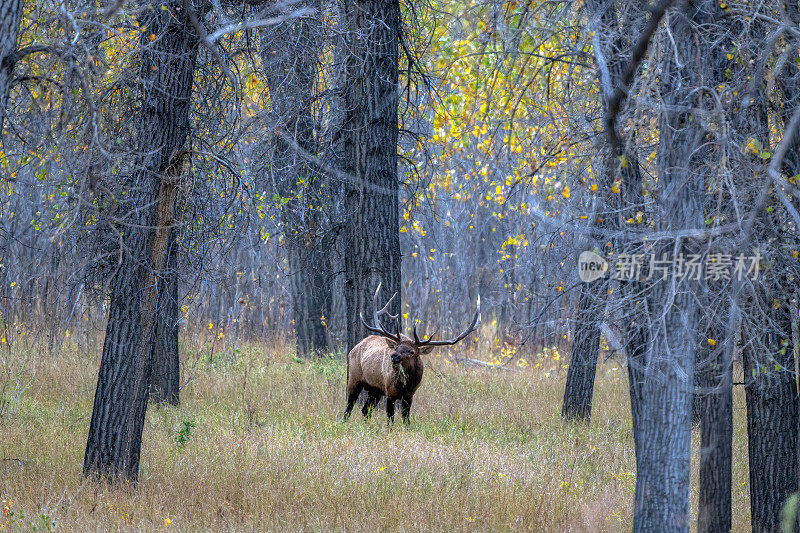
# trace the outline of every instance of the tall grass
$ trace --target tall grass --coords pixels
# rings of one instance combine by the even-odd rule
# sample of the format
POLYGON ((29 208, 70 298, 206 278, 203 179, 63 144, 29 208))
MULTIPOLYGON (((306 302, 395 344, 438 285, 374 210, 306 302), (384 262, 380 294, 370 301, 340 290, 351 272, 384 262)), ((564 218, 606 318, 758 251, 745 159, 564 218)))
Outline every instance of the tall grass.
MULTIPOLYGON (((343 424, 345 367, 343 358, 301 360, 284 347, 250 344, 240 348, 235 362, 220 356, 209 366, 207 354, 190 352, 184 356, 182 403, 179 408, 150 408, 146 422, 139 487, 111 487, 83 479, 81 469, 100 353, 84 346, 66 344, 54 355, 33 349, 1 354, 0 389, 3 393, 0 438, 0 527, 12 530, 287 531, 621 531, 631 529, 635 471, 625 367, 610 359, 598 369, 593 420, 589 427, 562 423, 559 416, 565 374, 558 352, 551 351, 505 370, 464 367, 443 355, 426 357, 426 375, 413 403, 411 427, 387 427, 383 411, 366 422, 355 416, 343 424)), ((743 400, 737 392, 735 419, 735 529, 745 531, 748 523, 743 400)))

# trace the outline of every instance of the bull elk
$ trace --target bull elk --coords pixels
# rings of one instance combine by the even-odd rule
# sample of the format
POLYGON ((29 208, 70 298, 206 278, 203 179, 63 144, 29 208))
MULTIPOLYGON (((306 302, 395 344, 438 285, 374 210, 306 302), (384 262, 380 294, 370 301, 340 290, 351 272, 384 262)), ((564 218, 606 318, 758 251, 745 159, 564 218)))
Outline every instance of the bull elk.
POLYGON ((424 366, 420 356, 429 353, 437 346, 453 346, 479 327, 480 321, 480 296, 478 296, 475 315, 470 325, 458 336, 449 340, 432 340, 435 333, 427 338, 419 339, 415 325, 413 329, 413 338, 400 333, 400 323, 397 315, 390 315, 389 308, 397 294, 393 295, 382 309, 378 309, 378 298, 381 288, 379 283, 373 299, 373 325, 366 324, 363 314, 359 315, 365 328, 374 334, 366 337, 349 352, 347 364, 347 405, 343 419, 347 420, 360 393, 366 389, 368 395, 361 412, 366 419, 382 397, 386 395, 386 410, 389 423, 394 421, 395 402, 400 399, 403 422, 407 424, 414 394, 421 382, 424 366), (395 322, 395 332, 391 333, 381 324, 381 315, 395 322))

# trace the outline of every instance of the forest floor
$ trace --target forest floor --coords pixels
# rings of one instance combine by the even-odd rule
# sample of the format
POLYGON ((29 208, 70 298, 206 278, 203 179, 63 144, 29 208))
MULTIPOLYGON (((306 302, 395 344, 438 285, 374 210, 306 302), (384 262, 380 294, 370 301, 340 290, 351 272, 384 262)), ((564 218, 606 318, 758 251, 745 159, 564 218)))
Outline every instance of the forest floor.
MULTIPOLYGON (((611 358, 599 367, 591 426, 564 424, 559 417, 566 373, 561 356, 553 351, 497 370, 456 365, 445 354, 425 356, 426 373, 413 405, 411 427, 388 427, 382 410, 365 423, 355 410, 348 424, 342 422, 346 367, 343 358, 297 359, 285 349, 244 344, 233 362, 220 355, 209 365, 207 351, 187 352, 182 365, 184 385, 181 407, 150 407, 146 420, 139 487, 111 487, 84 479, 81 470, 101 350, 77 345, 64 346, 58 353, 18 348, 0 353, 0 530, 139 531, 630 531, 635 470, 625 366, 611 358)), ((734 531, 749 530, 749 497, 743 395, 736 390, 734 418, 734 531)), ((692 501, 696 513, 698 433, 694 431, 692 501)))

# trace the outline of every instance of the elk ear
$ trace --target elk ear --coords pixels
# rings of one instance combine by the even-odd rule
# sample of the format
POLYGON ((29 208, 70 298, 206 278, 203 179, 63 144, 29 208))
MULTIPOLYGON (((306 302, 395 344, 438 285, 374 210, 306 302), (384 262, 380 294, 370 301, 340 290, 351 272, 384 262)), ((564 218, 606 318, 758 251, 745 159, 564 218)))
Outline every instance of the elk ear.
POLYGON ((424 346, 420 351, 421 354, 428 354, 434 350, 435 346, 424 346))
POLYGON ((393 350, 396 348, 398 343, 391 339, 387 338, 385 338, 385 340, 389 348, 393 350))

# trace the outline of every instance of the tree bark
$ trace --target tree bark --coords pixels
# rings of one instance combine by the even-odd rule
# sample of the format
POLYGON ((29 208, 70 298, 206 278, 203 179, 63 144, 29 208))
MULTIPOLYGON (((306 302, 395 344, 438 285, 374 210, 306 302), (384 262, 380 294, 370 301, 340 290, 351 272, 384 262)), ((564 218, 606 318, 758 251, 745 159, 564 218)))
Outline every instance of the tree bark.
POLYGON ((758 343, 746 345, 743 352, 747 414, 749 469, 750 473, 751 527, 754 532, 780 531, 781 511, 788 497, 798 490, 798 437, 797 433, 798 413, 797 388, 793 371, 794 363, 792 349, 782 344, 791 328, 787 307, 783 306, 771 314, 786 328, 782 331, 769 330, 761 334, 758 343), (761 352, 766 347, 772 348, 771 353, 761 352))
MULTIPOLYGON (((282 218, 294 315, 294 324, 298 353, 307 355, 328 349, 326 321, 330 319, 331 297, 331 269, 328 251, 330 243, 325 240, 321 211, 328 203, 328 189, 308 158, 319 155, 319 144, 316 136, 312 105, 317 91, 315 86, 321 39, 320 20, 312 18, 288 21, 277 27, 262 32, 262 61, 270 89, 271 115, 270 123, 275 132, 270 170, 277 189, 283 199, 282 218)), ((320 3, 316 2, 315 7, 320 10, 320 3)))
MULTIPOLYGON (((607 296, 603 278, 581 286, 574 313, 573 341, 562 405, 562 419, 589 422, 591 415, 593 392, 601 333, 600 329, 607 296)), ((608 101, 613 89, 619 82, 620 67, 623 61, 620 47, 622 40, 617 30, 616 1, 590 0, 586 3, 589 31, 594 31, 597 37, 594 45, 599 48, 594 52, 598 63, 612 57, 613 78, 600 81, 604 114, 608 110, 608 101), (611 86, 603 86, 604 81, 611 86)), ((603 192, 609 193, 616 174, 616 165, 611 154, 612 146, 604 146, 600 149, 603 156, 598 175, 598 185, 603 192)), ((598 240, 592 229, 608 226, 606 212, 595 210, 590 219, 590 248, 596 247, 598 240)), ((597 64, 600 71, 610 67, 606 64, 597 64)))
MULTIPOLYGON (((696 302, 698 282, 672 273, 667 280, 654 280, 646 302, 650 313, 650 341, 645 353, 646 363, 638 424, 636 431, 637 473, 634 509, 634 531, 689 531, 690 444, 693 386, 698 317, 696 302)), ((694 89, 702 85, 703 60, 708 56, 703 35, 697 29, 713 8, 709 0, 693 4, 684 4, 670 15, 670 28, 677 44, 675 54, 667 54, 662 69, 662 96, 664 103, 661 119, 659 155, 659 173, 660 191, 657 225, 661 230, 676 231, 703 227, 704 176, 701 170, 708 163, 698 151, 706 133, 700 121, 692 117, 705 103, 694 89)), ((698 245, 679 239, 653 248, 656 257, 698 253, 698 245)))
POLYGON ((593 392, 601 333, 600 328, 605 306, 606 296, 605 282, 601 279, 581 285, 575 312, 575 324, 571 359, 567 374, 562 410, 562 417, 566 420, 577 420, 589 422, 591 415, 593 392))
POLYGON ((732 365, 738 319, 738 286, 728 294, 727 301, 709 302, 707 318, 711 320, 704 329, 708 338, 700 340, 697 363, 706 367, 704 371, 698 373, 701 377, 696 395, 700 405, 699 416, 701 439, 699 477, 698 533, 730 531, 732 520, 731 494, 732 486, 732 445, 733 423, 732 365), (710 345, 708 339, 713 339, 714 345, 710 345))
POLYGON ((84 463, 84 475, 98 475, 106 479, 137 482, 142 434, 150 384, 158 301, 157 280, 167 261, 171 229, 164 224, 171 219, 176 179, 162 179, 162 175, 180 175, 179 168, 188 133, 192 83, 199 40, 186 16, 185 3, 145 4, 139 26, 147 29, 140 34, 141 63, 137 85, 137 95, 140 101, 136 159, 133 173, 126 187, 123 236, 123 257, 113 280, 108 320, 84 463))
POLYGON ((344 169, 347 176, 345 203, 347 222, 345 230, 345 297, 347 309, 347 346, 349 350, 367 334, 358 317, 362 312, 366 318, 371 315, 372 297, 379 282, 383 283, 385 299, 398 292, 390 313, 400 313, 401 261, 399 234, 399 187, 397 171, 399 38, 400 34, 400 10, 398 0, 345 0, 346 35, 344 42, 347 51, 345 59, 347 84, 344 91, 345 113, 342 128, 344 135, 344 169))
POLYGON ((180 307, 177 266, 178 252, 175 236, 176 232, 173 227, 169 233, 167 243, 168 247, 165 267, 158 281, 158 288, 159 300, 158 311, 160 315, 156 321, 154 353, 150 381, 151 385, 149 398, 151 402, 160 403, 164 402, 173 405, 179 405, 180 397, 179 323, 180 307))
MULTIPOLYGON (((796 283, 786 279, 796 260, 788 255, 790 249, 798 249, 796 237, 786 222, 790 217, 774 195, 769 208, 758 214, 760 249, 772 250, 768 267, 752 285, 752 292, 748 293, 743 321, 743 360, 747 415, 751 518, 751 528, 754 533, 781 530, 781 513, 789 496, 798 491, 800 464, 798 460, 798 418, 800 414, 792 337, 791 300, 796 293, 796 283)), ((750 122, 740 128, 767 148, 773 127, 765 84, 759 84, 751 97, 751 108, 739 113, 750 122)), ((781 102, 779 117, 786 128, 799 103, 800 77, 797 65, 785 65, 778 78, 781 102)), ((796 176, 800 170, 800 140, 796 134, 786 153, 782 171, 786 176, 796 176)), ((786 13, 795 25, 800 21, 797 3, 786 2, 786 13)), ((754 163, 751 172, 762 168, 754 163)))
MULTIPOLYGON (((613 129, 625 99, 623 95, 617 102, 615 92, 624 88, 626 71, 642 59, 635 57, 629 32, 620 28, 617 16, 618 6, 614 0, 592 0, 586 3, 589 30, 593 32, 594 55, 598 67, 603 114, 606 119, 602 162, 598 174, 598 186, 607 196, 598 200, 601 204, 591 216, 590 229, 618 230, 622 224, 621 218, 630 219, 641 204, 641 178, 637 155, 623 141, 613 129), (619 177, 626 185, 625 203, 621 207, 618 195, 611 192, 613 184, 619 177)), ((607 285, 600 280, 583 286, 576 306, 573 350, 565 388, 562 418, 590 421, 593 391, 603 316, 608 296, 607 285)), ((606 241, 598 235, 592 235, 594 245, 606 241)), ((643 28, 645 21, 643 14, 636 23, 643 28)), ((635 289, 636 279, 628 289, 635 289)))
POLYGON ((4 0, 0 5, 0 135, 2 133, 14 67, 16 61, 14 54, 17 50, 17 44, 23 5, 23 0, 4 0))

